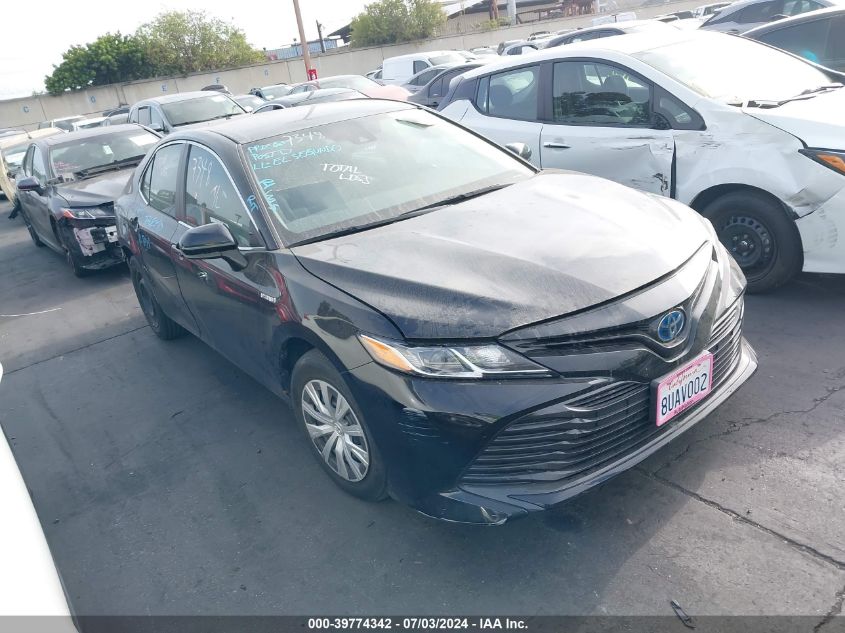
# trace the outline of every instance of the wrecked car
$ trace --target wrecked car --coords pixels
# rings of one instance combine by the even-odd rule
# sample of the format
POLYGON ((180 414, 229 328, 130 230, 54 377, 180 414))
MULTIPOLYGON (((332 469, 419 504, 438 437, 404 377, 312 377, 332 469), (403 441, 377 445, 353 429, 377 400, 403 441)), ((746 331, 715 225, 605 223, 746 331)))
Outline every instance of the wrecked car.
POLYGON ((710 219, 723 243, 743 268, 752 291, 768 291, 788 281, 796 272, 845 273, 845 133, 840 116, 845 109, 843 76, 757 42, 718 33, 667 28, 649 33, 616 36, 543 51, 522 59, 489 66, 464 74, 441 105, 441 113, 503 144, 522 142, 529 146, 532 161, 540 167, 571 169, 598 175, 638 189, 679 200, 710 219))
POLYGON ((418 105, 371 98, 279 110, 271 115, 235 118, 216 127, 173 133, 151 151, 116 204, 117 225, 137 297, 152 331, 164 340, 193 333, 291 404, 305 444, 331 479, 349 493, 372 501, 391 496, 434 518, 492 525, 555 505, 631 467, 711 414, 754 373, 757 358, 742 335, 745 279, 707 221, 681 203, 580 173, 540 172, 514 154, 418 105))
POLYGON ((159 140, 158 136, 137 125, 127 124, 79 131, 36 140, 29 145, 16 178, 16 185, 23 218, 35 246, 46 246, 64 255, 76 276, 82 276, 93 270, 105 268, 123 262, 123 252, 118 244, 114 215, 114 201, 121 193, 134 169, 149 149, 159 140))

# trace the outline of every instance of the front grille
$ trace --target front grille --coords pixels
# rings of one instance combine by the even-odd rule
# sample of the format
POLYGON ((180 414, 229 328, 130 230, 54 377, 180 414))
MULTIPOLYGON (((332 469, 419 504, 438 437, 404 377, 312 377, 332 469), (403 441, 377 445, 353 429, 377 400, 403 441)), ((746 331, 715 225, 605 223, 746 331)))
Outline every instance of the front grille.
POLYGON ((743 300, 740 299, 720 317, 714 325, 712 334, 708 348, 714 355, 713 380, 713 389, 718 388, 734 368, 739 358, 741 347, 741 339, 743 307, 743 300))
MULTIPOLYGON (((651 419, 651 384, 625 381, 599 387, 566 401, 565 406, 573 410, 571 416, 533 414, 510 423, 495 436, 464 473, 462 482, 468 484, 515 484, 545 482, 565 482, 585 475, 634 452, 674 424, 657 427, 651 419)), ((717 389, 735 367, 740 355, 742 306, 741 299, 715 322, 708 349, 714 354, 713 389, 717 389)))

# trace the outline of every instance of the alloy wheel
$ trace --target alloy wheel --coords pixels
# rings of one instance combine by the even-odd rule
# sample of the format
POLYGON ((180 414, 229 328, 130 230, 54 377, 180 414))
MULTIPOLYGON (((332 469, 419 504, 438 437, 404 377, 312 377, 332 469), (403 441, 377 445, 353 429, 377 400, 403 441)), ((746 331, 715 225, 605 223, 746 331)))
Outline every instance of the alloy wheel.
POLYGON ((334 387, 326 381, 314 379, 305 384, 301 396, 301 405, 306 428, 312 442, 326 464, 340 477, 351 482, 361 481, 368 472, 370 460, 369 447, 362 427, 355 413, 344 396, 334 387))

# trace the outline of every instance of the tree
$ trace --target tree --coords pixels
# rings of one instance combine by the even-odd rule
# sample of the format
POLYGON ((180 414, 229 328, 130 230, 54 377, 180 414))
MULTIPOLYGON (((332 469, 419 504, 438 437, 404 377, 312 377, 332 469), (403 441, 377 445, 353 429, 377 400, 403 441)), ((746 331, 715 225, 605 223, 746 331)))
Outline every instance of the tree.
POLYGON ((229 23, 209 16, 204 11, 171 11, 160 14, 151 22, 140 27, 136 34, 142 42, 146 53, 155 66, 159 74, 183 74, 244 65, 263 60, 264 56, 249 45, 243 32, 229 23))
POLYGON ((351 24, 351 42, 353 46, 366 46, 381 45, 428 38, 434 35, 438 28, 445 23, 446 17, 440 5, 433 0, 379 0, 366 6, 365 11, 354 18, 351 24))
POLYGON ((93 42, 83 46, 73 46, 64 53, 62 63, 54 67, 53 73, 45 78, 45 86, 50 93, 55 95, 67 90, 145 78, 149 76, 151 63, 141 42, 138 37, 107 33, 93 42))

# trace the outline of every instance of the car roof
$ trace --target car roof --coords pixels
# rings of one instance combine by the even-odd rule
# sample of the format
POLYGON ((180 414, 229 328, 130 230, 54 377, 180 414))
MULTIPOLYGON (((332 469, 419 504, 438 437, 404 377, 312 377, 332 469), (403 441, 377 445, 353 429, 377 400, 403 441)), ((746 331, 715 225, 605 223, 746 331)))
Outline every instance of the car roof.
POLYGON ((216 91, 191 91, 143 99, 134 105, 149 103, 166 104, 198 98, 205 98, 217 96, 229 96, 216 91))
POLYGON ((762 25, 743 33, 743 36, 752 37, 756 35, 763 34, 793 25, 831 17, 837 15, 845 14, 845 6, 839 5, 816 10, 793 16, 762 25))
POLYGON ((657 48, 666 45, 698 38, 711 38, 736 37, 711 31, 693 31, 681 30, 665 24, 666 28, 647 32, 617 35, 543 49, 488 64, 467 72, 465 76, 471 78, 512 67, 525 65, 533 61, 540 62, 565 57, 575 57, 584 55, 586 50, 591 54, 600 54, 608 52, 615 52, 628 55, 657 48))
POLYGON ((314 104, 309 106, 285 108, 257 116, 239 116, 211 127, 174 133, 168 136, 168 140, 190 139, 198 136, 219 135, 239 144, 251 143, 259 140, 316 126, 330 124, 376 114, 408 110, 422 109, 421 107, 411 103, 379 99, 356 99, 344 101, 314 104))
POLYGON ((423 57, 427 58, 447 54, 458 53, 458 51, 446 50, 437 50, 435 51, 431 51, 414 53, 390 57, 387 58, 383 61, 401 60, 413 58, 419 58, 423 57))
POLYGON ((60 135, 51 136, 42 140, 46 145, 51 146, 63 143, 67 141, 79 140, 103 136, 123 131, 148 132, 145 128, 136 124, 120 124, 111 126, 88 128, 60 135))

